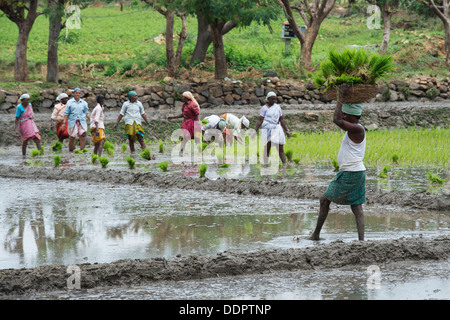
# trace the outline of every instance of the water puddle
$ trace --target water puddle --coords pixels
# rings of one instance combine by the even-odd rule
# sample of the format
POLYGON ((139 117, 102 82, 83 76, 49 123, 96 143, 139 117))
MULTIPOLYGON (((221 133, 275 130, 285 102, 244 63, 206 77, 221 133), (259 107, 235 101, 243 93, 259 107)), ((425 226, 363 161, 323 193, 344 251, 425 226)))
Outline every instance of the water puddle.
MULTIPOLYGON (((0 196, 0 269, 11 268, 34 267, 49 264, 77 264, 87 262, 110 262, 125 258, 140 259, 156 257, 173 257, 177 255, 212 254, 229 250, 249 251, 263 249, 313 246, 315 242, 305 239, 316 225, 318 201, 251 196, 194 190, 145 188, 133 185, 96 184, 84 182, 77 182, 0 178, 2 189, 0 196)), ((398 208, 365 206, 366 226, 366 239, 390 239, 422 235, 426 237, 449 233, 450 212, 424 212, 398 208)), ((322 232, 323 242, 357 240, 356 227, 353 215, 348 207, 332 205, 331 212, 322 232)))

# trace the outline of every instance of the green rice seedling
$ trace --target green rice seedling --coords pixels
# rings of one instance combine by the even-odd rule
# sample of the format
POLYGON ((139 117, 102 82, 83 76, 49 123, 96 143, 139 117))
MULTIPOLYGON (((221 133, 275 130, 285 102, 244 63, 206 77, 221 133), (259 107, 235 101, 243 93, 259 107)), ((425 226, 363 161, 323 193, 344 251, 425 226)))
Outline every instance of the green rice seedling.
POLYGON ((108 158, 104 157, 99 157, 98 159, 102 166, 102 168, 106 168, 109 162, 108 158))
POLYGON ((135 167, 135 163, 136 163, 134 159, 131 157, 127 157, 126 160, 128 164, 130 169, 134 169, 135 167))
POLYGON ((287 150, 286 150, 285 154, 288 161, 292 161, 293 155, 293 150, 289 149, 287 150))
POLYGON ((57 141, 54 145, 53 143, 52 149, 54 152, 61 151, 62 149, 63 143, 59 141, 57 141))
POLYGON ((150 147, 149 149, 148 147, 144 149, 140 154, 140 155, 143 159, 150 160, 151 160, 151 154, 150 147))
POLYGON ((127 144, 124 142, 123 144, 122 142, 121 149, 121 151, 120 149, 121 153, 122 153, 126 152, 127 148, 127 144))
POLYGON ((296 157, 297 158, 293 158, 293 160, 295 164, 299 164, 301 160, 300 158, 296 157))
POLYGON ((91 163, 94 164, 95 164, 95 163, 98 159, 98 155, 94 154, 92 154, 91 159, 91 163))
POLYGON ((159 168, 164 172, 166 172, 168 168, 168 161, 163 161, 165 162, 160 162, 158 165, 159 168))
POLYGON ((85 149, 80 150, 80 152, 84 154, 85 152, 86 154, 89 150, 85 148, 85 149))
POLYGON ((200 167, 199 171, 200 175, 200 178, 204 178, 205 176, 205 174, 207 170, 208 165, 206 164, 202 164, 200 167))
POLYGON ((32 149, 30 152, 31 157, 35 157, 41 155, 41 151, 37 149, 32 149))
POLYGON ((337 160, 336 159, 332 159, 332 164, 334 168, 334 171, 337 172, 339 171, 339 165, 337 160))
POLYGON ((61 156, 59 155, 55 155, 54 158, 54 166, 57 167, 60 165, 61 161, 61 156))
POLYGON ((73 153, 77 154, 81 154, 82 153, 81 150, 77 149, 73 151, 75 152, 73 153))
POLYGON ((107 151, 107 153, 111 156, 113 156, 115 148, 115 145, 109 141, 105 141, 103 147, 103 149, 107 151))
POLYGON ((398 164, 399 157, 398 154, 397 155, 396 153, 392 155, 392 161, 393 163, 398 164))
POLYGON ((434 184, 438 184, 440 185, 444 184, 446 180, 441 178, 436 174, 431 172, 428 172, 427 175, 428 178, 430 183, 434 184))
POLYGON ((229 168, 229 164, 228 163, 224 163, 219 166, 221 168, 229 168))
POLYGON ((384 166, 383 170, 381 171, 380 172, 378 175, 379 178, 383 178, 383 179, 387 178, 387 175, 390 169, 389 166, 385 165, 387 166, 384 166))
POLYGON ((162 141, 159 143, 159 153, 164 153, 164 145, 162 141))

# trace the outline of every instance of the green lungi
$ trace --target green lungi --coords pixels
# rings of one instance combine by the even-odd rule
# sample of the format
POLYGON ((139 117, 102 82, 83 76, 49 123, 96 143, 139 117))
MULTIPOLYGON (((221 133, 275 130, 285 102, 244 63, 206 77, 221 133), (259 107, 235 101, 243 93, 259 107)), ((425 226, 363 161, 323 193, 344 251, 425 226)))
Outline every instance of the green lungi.
POLYGON ((327 189, 324 194, 325 197, 332 202, 343 205, 360 205, 366 202, 366 198, 365 183, 366 171, 358 171, 354 172, 348 171, 339 171, 329 185, 327 189))

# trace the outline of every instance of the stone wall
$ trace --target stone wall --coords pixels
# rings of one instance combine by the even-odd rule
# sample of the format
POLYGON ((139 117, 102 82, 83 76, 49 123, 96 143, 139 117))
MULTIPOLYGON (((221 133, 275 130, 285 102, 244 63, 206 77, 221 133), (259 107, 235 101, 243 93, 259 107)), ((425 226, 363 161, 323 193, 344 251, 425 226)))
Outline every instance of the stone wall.
MULTIPOLYGON (((158 112, 180 110, 182 105, 182 93, 188 90, 192 92, 203 109, 221 105, 261 105, 265 103, 265 96, 270 91, 276 92, 278 97, 278 104, 315 104, 332 103, 311 82, 297 81, 281 81, 275 77, 262 80, 260 84, 246 83, 236 80, 232 81, 217 81, 194 78, 191 82, 177 83, 171 80, 161 83, 136 86, 129 86, 120 88, 99 86, 82 88, 84 94, 83 98, 88 102, 90 109, 96 105, 96 95, 102 94, 106 97, 105 104, 109 109, 119 108, 126 99, 126 93, 132 89, 136 91, 145 109, 152 109, 158 112)), ((450 99, 450 77, 440 82, 435 78, 415 78, 405 81, 392 81, 387 85, 379 85, 379 94, 371 101, 426 101, 430 100, 439 101, 450 99)), ((51 89, 45 89, 40 92, 27 92, 31 95, 34 108, 37 112, 51 112, 56 98, 62 91, 71 96, 71 88, 56 87, 51 89)), ((18 99, 23 92, 5 91, 0 89, 0 113, 12 113, 19 102, 18 99)))

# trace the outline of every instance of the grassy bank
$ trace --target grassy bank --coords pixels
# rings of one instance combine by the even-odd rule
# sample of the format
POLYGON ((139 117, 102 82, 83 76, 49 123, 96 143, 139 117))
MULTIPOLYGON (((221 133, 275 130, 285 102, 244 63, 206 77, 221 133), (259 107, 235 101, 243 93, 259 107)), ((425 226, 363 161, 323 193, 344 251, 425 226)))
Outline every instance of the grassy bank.
MULTIPOLYGON (((166 63, 164 42, 160 43, 156 40, 165 30, 165 21, 162 15, 144 6, 126 7, 122 13, 117 6, 90 7, 82 11, 82 29, 69 30, 67 39, 64 29, 61 35, 59 46, 59 58, 62 77, 71 83, 109 81, 130 81, 137 82, 162 79, 165 75, 164 69, 166 63)), ((241 79, 259 77, 268 69, 275 69, 282 78, 298 78, 306 74, 299 69, 300 44, 298 40, 292 40, 290 54, 285 54, 285 45, 280 35, 281 25, 285 18, 280 16, 279 21, 273 22, 273 34, 268 28, 254 24, 244 29, 236 28, 225 36, 225 48, 231 75, 241 79)), ((399 13, 394 17, 388 53, 394 56, 397 66, 392 78, 401 78, 422 73, 443 76, 449 73, 444 67, 443 54, 442 50, 444 35, 442 24, 437 18, 426 19, 405 13, 399 13), (413 22, 413 28, 405 30, 397 25, 405 18, 413 22), (438 57, 430 55, 430 50, 437 50, 438 57)), ((333 13, 323 23, 314 47, 312 60, 315 67, 325 57, 329 49, 338 49, 351 45, 380 44, 384 30, 367 29, 366 18, 361 13, 340 19, 338 13, 333 13)), ((31 80, 40 81, 45 80, 48 36, 48 19, 44 16, 39 16, 30 34, 28 53, 31 80)), ((0 45, 0 69, 3 74, 0 80, 0 87, 18 85, 9 83, 13 77, 15 46, 18 34, 17 27, 4 16, 0 16, 0 27, 2 31, 0 45)), ((195 45, 197 25, 195 17, 189 17, 188 22, 188 36, 183 53, 181 73, 188 72, 192 75, 211 77, 214 69, 212 47, 211 45, 206 63, 190 67, 189 61, 195 45)), ((179 20, 174 30, 179 30, 179 20)))

